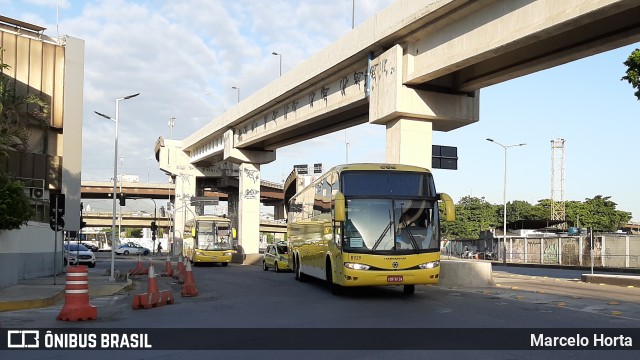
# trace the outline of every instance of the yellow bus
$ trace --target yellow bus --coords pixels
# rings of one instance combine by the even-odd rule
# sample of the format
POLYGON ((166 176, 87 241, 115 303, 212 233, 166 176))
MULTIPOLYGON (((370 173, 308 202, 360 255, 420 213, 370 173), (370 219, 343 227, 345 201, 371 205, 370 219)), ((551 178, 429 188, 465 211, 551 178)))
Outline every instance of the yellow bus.
POLYGON ((453 201, 448 195, 436 192, 432 175, 429 170, 415 166, 384 164, 349 164, 335 167, 287 200, 288 217, 289 267, 294 271, 296 280, 303 281, 309 276, 325 280, 334 294, 339 294, 346 287, 390 285, 402 285, 405 294, 414 294, 416 284, 438 284, 440 268, 440 247, 439 200, 444 203, 445 221, 454 221, 455 217, 453 201))
POLYGON ((227 266, 231 262, 232 256, 235 251, 233 245, 231 220, 225 217, 211 216, 200 216, 193 220, 189 220, 185 226, 183 245, 183 256, 187 257, 193 264, 210 263, 219 263, 223 266, 227 266))

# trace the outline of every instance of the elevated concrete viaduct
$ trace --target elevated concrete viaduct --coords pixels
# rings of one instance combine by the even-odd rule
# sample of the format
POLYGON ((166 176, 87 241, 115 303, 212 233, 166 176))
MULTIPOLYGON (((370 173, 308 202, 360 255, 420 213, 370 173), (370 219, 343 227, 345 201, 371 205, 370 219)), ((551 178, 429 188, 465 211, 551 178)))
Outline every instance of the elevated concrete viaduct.
MULTIPOLYGON (((640 3, 636 0, 578 0, 572 1, 538 0, 399 0, 306 61, 230 109, 184 140, 158 140, 163 146, 156 146, 156 156, 162 169, 178 177, 201 176, 231 176, 239 178, 238 208, 239 220, 239 240, 248 253, 258 253, 258 217, 260 166, 274 160, 278 148, 363 123, 380 124, 387 128, 385 162, 431 167, 432 131, 449 131, 479 121, 480 88, 618 47, 640 41, 640 3)), ((175 186, 193 192, 190 179, 175 186)))

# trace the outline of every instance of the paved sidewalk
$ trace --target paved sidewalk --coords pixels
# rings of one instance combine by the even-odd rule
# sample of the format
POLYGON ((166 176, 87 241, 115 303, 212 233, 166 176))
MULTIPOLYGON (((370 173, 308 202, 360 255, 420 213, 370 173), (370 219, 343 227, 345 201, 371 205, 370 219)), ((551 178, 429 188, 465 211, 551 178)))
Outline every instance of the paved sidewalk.
MULTIPOLYGON (((32 279, 22 280, 16 285, 0 289, 0 312, 29 309, 49 306, 64 300, 66 277, 66 273, 62 273, 55 276, 42 277, 32 279)), ((89 289, 90 297, 110 296, 125 290, 132 285, 132 280, 123 275, 115 281, 110 281, 104 269, 89 269, 89 289)))

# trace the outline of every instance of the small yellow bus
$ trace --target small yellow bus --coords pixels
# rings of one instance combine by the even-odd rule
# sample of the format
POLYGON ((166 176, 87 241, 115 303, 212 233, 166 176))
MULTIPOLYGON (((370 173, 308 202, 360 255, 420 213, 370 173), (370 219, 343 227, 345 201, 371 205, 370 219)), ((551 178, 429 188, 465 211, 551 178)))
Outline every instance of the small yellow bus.
POLYGON ((436 192, 432 175, 429 170, 413 166, 385 164, 349 164, 335 167, 290 198, 286 199, 288 216, 289 265, 297 280, 304 281, 309 275, 326 281, 334 294, 341 293, 344 287, 391 285, 403 286, 404 294, 413 294, 417 284, 438 284, 440 269, 440 200, 444 205, 445 220, 452 222, 455 218, 453 201, 448 195, 436 192))
POLYGON ((219 263, 223 266, 227 266, 231 262, 232 256, 235 252, 232 240, 232 231, 231 220, 225 217, 211 216, 200 216, 195 219, 188 221, 185 225, 185 237, 183 241, 183 256, 187 257, 193 264, 212 263, 219 263))

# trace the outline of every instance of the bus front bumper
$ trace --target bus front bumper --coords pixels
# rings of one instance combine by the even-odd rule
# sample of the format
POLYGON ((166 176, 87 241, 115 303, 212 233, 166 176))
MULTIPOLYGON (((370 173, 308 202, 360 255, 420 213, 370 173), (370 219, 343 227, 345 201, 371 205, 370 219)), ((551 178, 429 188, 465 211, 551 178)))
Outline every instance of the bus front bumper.
POLYGON ((344 269, 343 274, 337 277, 339 285, 346 286, 372 286, 395 285, 403 285, 438 284, 439 279, 440 267, 430 269, 408 270, 360 270, 344 269))
POLYGON ((193 262, 200 263, 231 263, 232 253, 229 252, 225 253, 219 252, 221 253, 205 252, 196 252, 193 256, 193 262))

